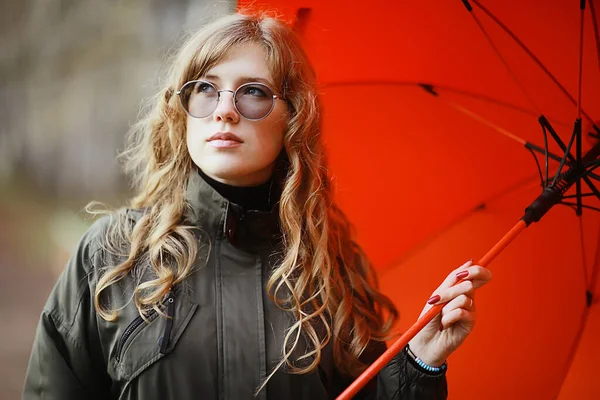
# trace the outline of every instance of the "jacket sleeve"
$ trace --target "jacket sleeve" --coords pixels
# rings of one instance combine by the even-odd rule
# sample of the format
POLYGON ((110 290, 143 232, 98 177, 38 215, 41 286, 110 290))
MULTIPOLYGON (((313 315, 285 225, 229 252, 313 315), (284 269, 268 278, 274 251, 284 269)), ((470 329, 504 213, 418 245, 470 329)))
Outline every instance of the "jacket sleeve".
POLYGON ((375 399, 380 400, 446 400, 448 395, 447 381, 445 371, 440 374, 433 374, 422 370, 411 361, 403 349, 381 370, 377 377, 377 386, 375 399))
MULTIPOLYGON (((448 395, 447 382, 445 373, 435 375, 431 373, 423 371, 411 361, 403 350, 392 359, 354 398, 365 400, 446 400, 448 395)), ((385 343, 374 342, 367 347, 361 358, 365 363, 372 364, 386 349, 385 343)), ((335 384, 337 396, 355 380, 347 377, 337 376, 335 384)))
POLYGON ((110 380, 107 374, 99 340, 93 298, 89 283, 93 258, 97 253, 94 244, 101 236, 102 226, 106 224, 105 217, 96 222, 84 235, 56 283, 41 314, 36 333, 30 358, 23 391, 23 400, 44 399, 69 400, 74 399, 105 399, 110 397, 110 380))

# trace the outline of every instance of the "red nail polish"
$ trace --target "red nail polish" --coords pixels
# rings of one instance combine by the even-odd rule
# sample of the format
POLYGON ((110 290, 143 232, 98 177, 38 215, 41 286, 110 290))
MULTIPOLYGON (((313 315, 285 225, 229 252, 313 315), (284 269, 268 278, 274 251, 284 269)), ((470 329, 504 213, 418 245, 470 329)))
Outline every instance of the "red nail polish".
POLYGON ((442 323, 440 321, 440 325, 439 328, 440 332, 442 332, 444 328, 442 323))
POLYGON ((432 305, 436 303, 440 300, 441 297, 438 295, 434 295, 436 296, 432 296, 428 301, 427 300, 428 304, 432 305))
POLYGON ((465 278, 469 275, 469 271, 463 271, 456 274, 456 278, 459 280, 465 278))

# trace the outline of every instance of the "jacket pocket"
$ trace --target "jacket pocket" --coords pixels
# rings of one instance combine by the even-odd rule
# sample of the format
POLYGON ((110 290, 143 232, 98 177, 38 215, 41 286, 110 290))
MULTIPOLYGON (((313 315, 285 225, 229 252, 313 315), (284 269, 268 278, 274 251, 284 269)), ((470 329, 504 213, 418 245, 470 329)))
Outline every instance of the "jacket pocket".
POLYGON ((151 365, 175 349, 178 341, 198 307, 196 303, 192 302, 185 294, 175 292, 170 293, 162 309, 165 316, 152 309, 148 314, 145 321, 139 316, 129 323, 117 342, 113 362, 113 374, 117 381, 126 382, 135 378, 151 365))

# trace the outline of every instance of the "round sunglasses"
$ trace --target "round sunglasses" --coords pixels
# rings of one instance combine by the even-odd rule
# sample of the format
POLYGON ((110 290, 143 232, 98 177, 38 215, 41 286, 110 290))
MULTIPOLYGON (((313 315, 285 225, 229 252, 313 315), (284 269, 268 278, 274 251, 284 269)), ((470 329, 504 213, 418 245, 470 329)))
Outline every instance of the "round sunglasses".
POLYGON ((197 118, 204 118, 210 116, 216 109, 222 92, 229 92, 233 94, 234 106, 237 112, 246 119, 254 121, 260 120, 265 118, 273 111, 275 104, 275 100, 281 100, 286 101, 283 97, 276 95, 267 85, 256 82, 251 82, 243 84, 234 91, 230 90, 220 90, 213 84, 207 81, 201 80, 187 81, 177 92, 182 106, 188 115, 197 118))

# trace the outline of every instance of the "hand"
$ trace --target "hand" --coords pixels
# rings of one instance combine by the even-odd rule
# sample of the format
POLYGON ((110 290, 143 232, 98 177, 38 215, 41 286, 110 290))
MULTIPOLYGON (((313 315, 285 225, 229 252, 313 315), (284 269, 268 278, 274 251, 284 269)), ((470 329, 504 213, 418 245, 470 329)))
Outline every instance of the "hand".
POLYGON ((476 316, 474 297, 475 290, 489 282, 492 276, 490 270, 477 265, 472 265, 472 261, 469 261, 452 272, 434 292, 418 318, 424 315, 434 304, 446 303, 439 314, 430 321, 409 343, 410 347, 414 354, 427 364, 436 367, 441 366, 452 352, 463 342, 474 327, 476 316))

